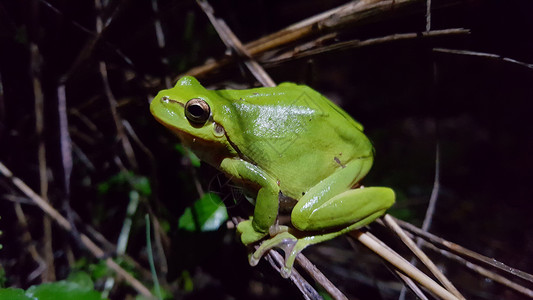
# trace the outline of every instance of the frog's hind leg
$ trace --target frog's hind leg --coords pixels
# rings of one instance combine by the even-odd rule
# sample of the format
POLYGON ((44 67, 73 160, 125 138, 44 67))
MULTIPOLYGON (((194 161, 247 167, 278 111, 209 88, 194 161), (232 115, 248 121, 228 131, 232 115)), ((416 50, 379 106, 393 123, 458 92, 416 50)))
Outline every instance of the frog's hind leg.
POLYGON ((353 185, 361 180, 371 167, 372 163, 372 157, 362 158, 350 162, 320 182, 308 191, 298 202, 294 207, 291 213, 291 221, 294 227, 302 231, 318 231, 335 229, 339 230, 365 219, 369 221, 365 224, 361 224, 360 228, 374 220, 376 218, 366 218, 378 211, 384 211, 394 203, 394 193, 391 189, 382 187, 377 187, 350 189, 353 185))
POLYGON ((377 218, 384 214, 388 208, 394 204, 395 200, 394 190, 386 187, 365 187, 346 191, 325 201, 319 206, 311 210, 307 209, 303 209, 296 211, 293 210, 291 219, 294 226, 298 229, 303 231, 332 230, 336 228, 345 233, 344 227, 351 229, 355 229, 360 228, 372 222, 377 218))
POLYGON ((352 230, 365 226, 383 214, 394 202, 394 193, 390 188, 377 187, 350 189, 352 185, 364 176, 372 164, 372 158, 362 158, 347 165, 319 183, 311 189, 301 198, 293 209, 291 215, 291 222, 297 230, 277 231, 271 232, 271 237, 263 242, 260 246, 250 257, 250 264, 255 265, 265 252, 276 247, 282 249, 285 253, 285 264, 282 269, 282 276, 286 277, 290 275, 296 256, 307 246, 325 241, 352 230))
POLYGON ((338 236, 353 230, 364 226, 369 223, 369 219, 374 220, 382 215, 384 211, 379 211, 370 215, 365 219, 350 225, 340 230, 318 234, 306 236, 299 238, 287 231, 278 234, 269 239, 264 241, 254 253, 250 255, 249 260, 250 264, 254 267, 258 263, 260 258, 269 250, 273 248, 278 248, 284 251, 285 257, 285 264, 281 268, 281 274, 284 278, 288 278, 290 275, 297 255, 308 246, 332 239, 338 236))

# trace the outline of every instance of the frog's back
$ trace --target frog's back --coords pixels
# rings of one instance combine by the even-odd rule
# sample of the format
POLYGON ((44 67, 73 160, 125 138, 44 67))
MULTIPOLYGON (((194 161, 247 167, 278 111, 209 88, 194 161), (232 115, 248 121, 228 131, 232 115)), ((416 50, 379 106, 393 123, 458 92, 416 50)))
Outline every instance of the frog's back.
POLYGON ((233 121, 227 129, 234 145, 239 145, 237 151, 246 159, 260 167, 277 180, 283 193, 297 199, 310 188, 352 160, 364 157, 372 157, 372 145, 363 133, 363 127, 344 111, 320 94, 307 86, 301 86, 290 83, 284 83, 275 88, 260 88, 242 91, 234 90, 218 91, 219 95, 231 101, 233 121))

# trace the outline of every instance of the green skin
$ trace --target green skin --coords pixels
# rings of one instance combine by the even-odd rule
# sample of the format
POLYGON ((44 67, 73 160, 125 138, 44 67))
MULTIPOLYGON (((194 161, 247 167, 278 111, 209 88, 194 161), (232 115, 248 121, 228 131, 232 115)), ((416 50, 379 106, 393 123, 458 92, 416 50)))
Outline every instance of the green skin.
POLYGON ((352 230, 365 226, 384 214, 387 209, 394 204, 395 195, 392 189, 384 187, 369 187, 353 189, 368 172, 373 162, 373 147, 363 132, 363 127, 340 108, 310 87, 291 83, 283 83, 276 87, 241 90, 206 90, 193 76, 180 79, 174 88, 160 91, 150 105, 151 112, 158 121, 179 136, 185 146, 190 148, 199 158, 222 171, 235 182, 256 193, 254 216, 240 223, 237 228, 245 245, 250 245, 268 237, 250 257, 250 263, 255 266, 265 252, 275 247, 284 249, 286 257, 282 275, 289 276, 296 257, 306 246, 325 241, 352 230), (288 197, 297 200, 290 215, 293 227, 281 226, 276 222, 280 208, 280 200, 288 197), (190 99, 207 103, 209 107, 186 108, 190 99), (202 110, 206 111, 202 118, 194 120, 190 118, 201 114, 202 110))

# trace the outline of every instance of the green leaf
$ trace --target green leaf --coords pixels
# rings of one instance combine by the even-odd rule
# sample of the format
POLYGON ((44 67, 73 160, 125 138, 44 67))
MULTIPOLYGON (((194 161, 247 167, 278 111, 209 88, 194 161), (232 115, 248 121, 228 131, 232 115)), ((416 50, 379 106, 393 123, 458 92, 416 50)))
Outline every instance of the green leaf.
POLYGON ((105 261, 101 260, 97 262, 99 263, 94 264, 90 264, 89 263, 88 268, 94 279, 100 279, 104 277, 109 276, 111 273, 105 261))
POLYGON ((133 188, 138 191, 141 195, 147 196, 151 195, 151 188, 150 183, 147 177, 141 176, 134 176, 132 182, 133 188))
POLYGON ((7 288, 5 289, 0 289, 0 299, 20 300, 35 300, 25 295, 25 291, 21 289, 13 288, 7 288))
POLYGON ((67 281, 75 283, 79 285, 80 287, 85 288, 90 290, 94 289, 94 285, 92 280, 91 279, 91 278, 87 273, 82 271, 77 271, 79 272, 74 272, 68 275, 67 281))
POLYGON ((90 288, 82 286, 76 282, 64 281, 57 281, 59 282, 40 284, 42 285, 34 286, 30 287, 26 292, 26 296, 32 297, 39 300, 55 300, 66 299, 89 300, 100 300, 101 298, 100 293, 90 288))
POLYGON ((178 227, 181 229, 192 232, 216 231, 228 218, 227 211, 219 196, 213 193, 208 193, 199 199, 190 207, 186 208, 179 220, 178 227))
POLYGON ((65 299, 88 300, 102 300, 100 292, 94 290, 94 285, 89 275, 84 272, 78 272, 70 275, 68 279, 51 283, 46 283, 38 285, 32 286, 25 291, 21 289, 13 288, 0 289, 0 299, 19 300, 61 300, 65 299))
POLYGON ((179 279, 183 290, 187 292, 192 292, 194 287, 194 282, 188 270, 183 270, 181 275, 179 279))

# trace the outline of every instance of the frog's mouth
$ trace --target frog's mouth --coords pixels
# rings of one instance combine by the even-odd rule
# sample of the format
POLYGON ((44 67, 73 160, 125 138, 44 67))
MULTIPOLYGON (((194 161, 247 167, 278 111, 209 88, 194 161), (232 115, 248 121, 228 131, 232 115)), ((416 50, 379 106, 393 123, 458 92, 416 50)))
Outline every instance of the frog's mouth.
POLYGON ((153 99, 150 105, 150 111, 154 118, 160 123, 168 127, 173 125, 170 125, 174 123, 178 120, 181 119, 184 114, 184 108, 185 104, 177 100, 170 99, 168 96, 163 96, 161 97, 157 97, 153 99), (177 104, 181 108, 177 110, 177 104))

